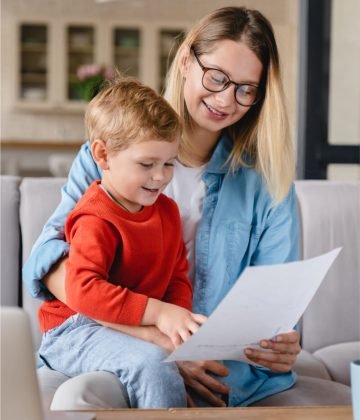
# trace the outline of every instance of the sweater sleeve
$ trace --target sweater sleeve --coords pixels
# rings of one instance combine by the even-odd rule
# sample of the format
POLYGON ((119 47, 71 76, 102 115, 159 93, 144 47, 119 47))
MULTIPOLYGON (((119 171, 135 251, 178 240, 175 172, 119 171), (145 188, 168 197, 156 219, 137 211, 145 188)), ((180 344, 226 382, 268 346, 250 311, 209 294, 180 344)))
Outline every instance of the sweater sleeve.
POLYGON ((176 208, 179 222, 178 225, 178 250, 173 274, 163 300, 169 303, 175 304, 190 310, 192 309, 192 286, 188 276, 189 267, 186 248, 182 238, 180 220, 178 213, 177 206, 176 208))
POLYGON ((89 185, 95 180, 101 178, 100 171, 93 159, 91 153, 88 142, 82 146, 71 167, 67 181, 61 192, 61 200, 58 206, 45 225, 39 237, 34 245, 30 256, 25 263, 23 269, 23 280, 32 297, 48 300, 54 298, 46 288, 42 280, 45 275, 50 271, 51 267, 63 257, 67 255, 69 250, 68 244, 65 240, 64 231, 64 227, 65 221, 68 215, 89 185))
POLYGON ((147 296, 108 282, 111 267, 121 242, 120 235, 111 224, 93 215, 83 215, 74 220, 67 235, 71 244, 66 269, 66 276, 65 287, 68 306, 73 310, 91 318, 102 321, 130 325, 140 325, 147 302, 147 296))

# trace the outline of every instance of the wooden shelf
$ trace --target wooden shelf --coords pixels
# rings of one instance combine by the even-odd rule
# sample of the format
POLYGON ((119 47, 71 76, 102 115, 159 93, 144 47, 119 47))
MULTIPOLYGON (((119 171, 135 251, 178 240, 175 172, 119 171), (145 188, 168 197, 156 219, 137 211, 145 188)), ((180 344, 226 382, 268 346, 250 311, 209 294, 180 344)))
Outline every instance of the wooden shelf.
POLYGON ((44 114, 71 115, 80 115, 84 114, 88 102, 78 100, 68 101, 62 104, 56 104, 44 101, 34 102, 24 100, 16 103, 15 106, 15 110, 22 112, 26 112, 38 114, 44 114))
POLYGON ((45 43, 22 43, 21 46, 21 51, 25 53, 45 53, 47 52, 46 45, 45 43))
POLYGON ((77 149, 83 144, 85 140, 73 140, 65 142, 60 139, 50 139, 45 141, 25 140, 0 140, 0 148, 9 150, 11 149, 15 150, 31 148, 32 149, 52 149, 57 151, 60 150, 60 151, 72 149, 77 149))
POLYGON ((47 78, 47 74, 46 73, 24 72, 22 73, 21 74, 21 82, 24 83, 46 83, 47 78))

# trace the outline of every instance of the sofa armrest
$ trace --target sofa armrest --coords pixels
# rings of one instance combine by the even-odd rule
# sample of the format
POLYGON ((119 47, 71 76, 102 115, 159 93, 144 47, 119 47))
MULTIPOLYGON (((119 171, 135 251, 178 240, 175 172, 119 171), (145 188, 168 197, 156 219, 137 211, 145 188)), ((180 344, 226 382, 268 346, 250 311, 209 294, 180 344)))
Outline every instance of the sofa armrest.
POLYGON ((322 361, 306 350, 302 350, 298 357, 295 365, 293 370, 299 375, 304 376, 318 378, 327 380, 331 380, 331 376, 322 361))
POLYGON ((334 344, 318 350, 313 355, 325 365, 333 380, 344 384, 350 386, 350 362, 356 359, 360 359, 360 341, 353 342, 350 342, 334 344))
POLYGON ((21 265, 20 242, 19 207, 20 197, 19 187, 21 178, 14 176, 3 176, 0 177, 1 205, 1 241, 0 284, 1 288, 0 299, 1 306, 19 306, 21 302, 19 294, 21 265))

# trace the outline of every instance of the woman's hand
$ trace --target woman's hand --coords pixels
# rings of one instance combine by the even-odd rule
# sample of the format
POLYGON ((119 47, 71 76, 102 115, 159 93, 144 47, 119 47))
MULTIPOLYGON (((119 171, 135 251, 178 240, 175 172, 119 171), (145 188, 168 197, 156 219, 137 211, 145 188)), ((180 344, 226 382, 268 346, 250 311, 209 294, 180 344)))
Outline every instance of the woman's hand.
POLYGON ((300 343, 300 334, 296 331, 292 331, 288 333, 279 334, 274 340, 263 340, 260 342, 260 346, 265 349, 269 349, 273 351, 263 351, 252 349, 246 349, 245 353, 248 358, 255 363, 263 366, 275 372, 287 372, 292 369, 301 350, 300 343))
MULTIPOLYGON (((225 402, 213 393, 224 394, 229 394, 229 388, 220 381, 209 375, 209 373, 219 376, 224 377, 228 375, 229 371, 224 365, 216 361, 196 361, 190 362, 177 362, 177 365, 182 376, 185 384, 188 390, 190 389, 206 401, 212 406, 223 407, 225 406, 225 402)), ((188 392, 188 406, 192 408, 196 406, 188 392)))

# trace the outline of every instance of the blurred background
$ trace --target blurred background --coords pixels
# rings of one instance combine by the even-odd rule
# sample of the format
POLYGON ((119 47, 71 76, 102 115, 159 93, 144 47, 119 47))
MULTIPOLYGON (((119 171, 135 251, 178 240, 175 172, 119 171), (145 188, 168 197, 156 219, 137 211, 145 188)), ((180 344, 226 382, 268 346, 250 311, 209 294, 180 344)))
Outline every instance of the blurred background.
POLYGON ((251 0, 246 1, 200 0, 1 0, 1 173, 24 176, 66 176, 72 160, 85 138, 83 123, 84 109, 95 85, 109 75, 114 67, 137 77, 158 91, 162 91, 167 68, 184 33, 198 19, 215 8, 231 5, 244 6, 259 9, 273 24, 280 52, 283 76, 293 137, 297 147, 297 178, 360 181, 360 0, 251 0))

